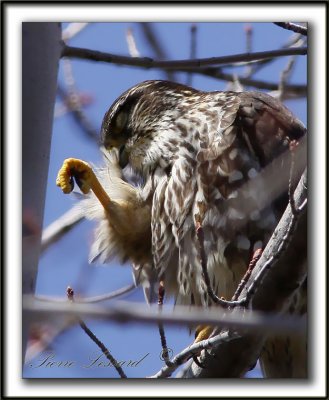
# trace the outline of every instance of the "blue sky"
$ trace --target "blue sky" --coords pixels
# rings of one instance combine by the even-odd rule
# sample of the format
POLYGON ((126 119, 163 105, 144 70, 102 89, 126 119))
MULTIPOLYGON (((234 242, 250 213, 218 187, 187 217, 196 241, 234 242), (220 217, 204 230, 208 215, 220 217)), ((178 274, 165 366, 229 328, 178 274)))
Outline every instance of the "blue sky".
MULTIPOLYGON (((68 285, 72 286, 78 294, 88 296, 106 293, 132 282, 131 274, 129 266, 122 267, 115 262, 108 266, 88 265, 88 249, 92 239, 93 223, 85 221, 69 233, 59 242, 50 248, 41 256, 37 281, 37 293, 56 296, 64 296, 68 285)), ((79 91, 92 96, 93 102, 85 108, 85 112, 95 129, 99 131, 103 116, 114 100, 124 91, 138 82, 150 79, 166 79, 165 74, 158 70, 149 70, 81 60, 71 60, 76 85, 79 91)), ((73 196, 64 195, 55 183, 57 173, 64 159, 70 157, 80 158, 97 164, 101 162, 101 157, 96 144, 86 136, 69 113, 54 120, 44 220, 44 228, 72 207, 76 200, 73 196)), ((144 359, 136 366, 124 369, 128 377, 145 377, 158 371, 162 365, 159 355, 161 349, 160 340, 156 326, 145 326, 136 323, 121 325, 109 322, 103 323, 92 321, 85 321, 97 336, 106 344, 117 359, 123 361, 144 359)), ((75 361, 70 367, 47 368, 38 366, 47 355, 41 355, 24 369, 24 377, 118 377, 117 373, 111 368, 102 366, 86 368, 91 359, 101 355, 97 347, 77 325, 66 331, 55 339, 51 350, 56 361, 65 360, 75 361)), ((116 54, 129 55, 126 39, 127 28, 132 28, 138 50, 142 56, 155 57, 153 51, 145 40, 139 25, 135 23, 96 23, 90 25, 70 41, 69 45, 88 48, 116 54)), ((245 23, 197 23, 197 57, 211 57, 246 52, 245 23)), ((189 59, 190 37, 190 23, 155 23, 154 27, 170 59, 189 59)), ((252 51, 262 51, 276 49, 282 46, 292 34, 270 23, 251 23, 253 31, 252 51)), ((168 346, 176 353, 188 345, 193 338, 185 327, 166 327, 168 346)), ((289 58, 283 57, 275 61, 255 74, 254 78, 274 82, 279 80, 281 72, 289 58)), ((225 90, 228 83, 194 74, 192 85, 201 90, 225 90)), ((306 84, 307 58, 299 56, 297 60, 290 83, 306 84)), ((286 102, 287 106, 306 124, 306 98, 286 102)), ((134 301, 143 302, 143 293, 139 288, 123 299, 134 301)), ((175 73, 176 78, 179 82, 186 83, 186 73, 175 73)), ((63 87, 63 66, 61 62, 59 73, 59 81, 63 87)), ((259 376, 258 370, 252 372, 250 376, 259 376)), ((244 72, 241 67, 237 72, 244 72)))

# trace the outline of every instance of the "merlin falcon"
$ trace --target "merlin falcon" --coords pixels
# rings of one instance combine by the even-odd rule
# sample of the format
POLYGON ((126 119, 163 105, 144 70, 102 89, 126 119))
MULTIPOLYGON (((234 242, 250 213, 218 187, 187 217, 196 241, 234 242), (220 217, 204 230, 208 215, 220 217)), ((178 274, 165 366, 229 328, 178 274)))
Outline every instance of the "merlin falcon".
MULTIPOLYGON (((75 180, 86 197, 79 203, 87 218, 99 220, 90 254, 91 261, 107 263, 114 257, 131 263, 136 282, 143 285, 146 295, 150 297, 155 283, 163 281, 167 296, 174 296, 176 304, 212 307, 201 265, 196 227, 202 225, 207 269, 212 290, 219 297, 231 299, 256 249, 264 248, 288 203, 289 163, 282 155, 289 151, 290 143, 301 139, 306 133, 306 128, 280 101, 264 93, 221 91, 206 92, 173 82, 159 80, 142 82, 123 93, 112 105, 104 116, 101 132, 105 163, 101 168, 94 169, 86 162, 72 158, 65 160, 58 174, 57 183, 65 193, 71 193, 75 180), (125 178, 123 172, 128 165, 141 182, 135 186, 125 178), (262 171, 274 162, 276 175, 262 180, 262 171), (280 179, 280 189, 273 192, 273 182, 280 179), (250 185, 257 178, 257 188, 250 185)), ((276 378, 302 378, 307 376, 307 345, 305 336, 284 335, 268 338, 260 355, 260 364, 265 377, 276 378)), ((306 279, 295 292, 287 311, 299 315, 306 314, 306 279)))

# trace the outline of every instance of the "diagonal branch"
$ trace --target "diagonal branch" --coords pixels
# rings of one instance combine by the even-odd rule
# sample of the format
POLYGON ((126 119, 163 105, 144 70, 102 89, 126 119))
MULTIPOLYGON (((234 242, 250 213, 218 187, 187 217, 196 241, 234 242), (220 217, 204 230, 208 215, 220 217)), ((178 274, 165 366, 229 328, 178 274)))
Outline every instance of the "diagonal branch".
MULTIPOLYGON (((156 55, 157 58, 160 59, 164 60, 169 58, 164 47, 163 46, 154 28, 153 24, 152 24, 148 22, 141 22, 139 24, 146 39, 156 55)), ((174 81, 176 80, 174 72, 170 71, 165 71, 168 80, 172 80, 174 81)))
MULTIPOLYGON (((269 242, 255 267, 247 284, 240 294, 239 299, 248 298, 252 309, 267 313, 276 313, 283 318, 282 313, 287 309, 294 294, 303 282, 307 274, 306 268, 307 252, 307 210, 305 205, 307 196, 306 171, 300 180, 294 195, 296 204, 300 212, 295 216, 289 204, 269 242), (293 224, 293 234, 286 235, 291 229, 293 224), (272 257, 279 253, 279 258, 272 257)), ((219 337, 240 332, 240 336, 236 336, 233 340, 214 346, 207 352, 203 352, 201 362, 208 368, 201 368, 194 363, 185 371, 184 378, 227 377, 239 377, 244 375, 257 359, 266 337, 263 333, 253 334, 248 330, 241 331, 230 328, 219 333, 219 337)), ((231 315, 241 314, 242 309, 234 308, 231 315)))
POLYGON ((42 233, 41 246, 41 251, 43 252, 50 246, 55 243, 63 237, 66 233, 72 229, 79 223, 84 219, 84 213, 78 207, 74 207, 69 210, 44 229, 42 233))
MULTIPOLYGON (((87 335, 100 349, 104 355, 110 362, 114 367, 118 373, 121 379, 122 378, 127 378, 127 377, 122 368, 115 358, 113 356, 109 350, 89 328, 81 318, 77 317, 78 322, 81 328, 87 335)), ((67 297, 69 301, 74 302, 74 291, 71 287, 67 287, 67 297)))
POLYGON ((308 31, 306 27, 296 24, 289 22, 274 22, 274 24, 278 26, 287 30, 302 34, 302 35, 306 36, 308 35, 308 31))

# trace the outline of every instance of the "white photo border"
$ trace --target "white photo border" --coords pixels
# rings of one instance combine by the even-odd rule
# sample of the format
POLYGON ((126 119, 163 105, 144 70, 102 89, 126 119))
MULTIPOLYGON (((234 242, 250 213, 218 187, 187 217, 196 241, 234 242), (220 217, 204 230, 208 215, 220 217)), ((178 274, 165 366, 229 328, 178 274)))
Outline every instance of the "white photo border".
POLYGON ((120 397, 124 396, 155 397, 160 394, 172 397, 242 397, 246 395, 254 398, 271 396, 289 398, 325 396, 326 387, 326 275, 326 188, 325 184, 326 158, 326 71, 326 3, 304 3, 238 3, 176 4, 100 3, 79 4, 51 3, 23 4, 7 3, 4 8, 5 54, 3 58, 6 72, 5 81, 5 137, 6 181, 5 200, 7 209, 5 277, 4 282, 6 317, 4 325, 6 341, 4 345, 5 355, 4 396, 45 397, 49 395, 59 397, 120 397), (310 142, 309 160, 310 164, 310 200, 311 208, 309 230, 311 271, 310 290, 312 294, 310 305, 311 311, 310 326, 311 352, 313 356, 311 360, 312 377, 307 381, 227 380, 186 381, 180 380, 155 381, 147 380, 130 380, 123 385, 121 380, 82 380, 67 379, 58 384, 58 380, 22 380, 21 375, 21 299, 19 292, 21 277, 21 256, 20 251, 21 233, 21 120, 17 116, 21 115, 21 22, 51 21, 72 22, 91 21, 96 22, 127 21, 181 22, 185 21, 238 22, 269 22, 282 20, 308 22, 309 30, 308 80, 309 86, 309 114, 308 123, 310 142))

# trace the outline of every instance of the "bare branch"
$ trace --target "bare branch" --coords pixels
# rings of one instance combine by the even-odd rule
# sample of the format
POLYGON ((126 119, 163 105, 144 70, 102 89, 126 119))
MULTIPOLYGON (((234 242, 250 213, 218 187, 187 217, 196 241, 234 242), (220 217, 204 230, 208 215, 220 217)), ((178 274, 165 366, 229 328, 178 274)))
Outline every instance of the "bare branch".
MULTIPOLYGON (((146 40, 149 44, 150 46, 153 50, 157 58, 161 60, 164 60, 169 58, 161 42, 154 29, 152 24, 147 22, 143 22, 141 23, 140 24, 141 28, 146 40)), ((175 76, 174 72, 170 71, 165 71, 168 80, 172 80, 175 81, 175 76)))
POLYGON ((213 65, 219 65, 231 63, 237 63, 243 61, 250 61, 266 59, 294 55, 307 55, 307 47, 297 48, 290 48, 259 52, 238 54, 227 56, 215 57, 191 60, 187 59, 183 60, 158 61, 151 58, 145 57, 141 58, 117 55, 83 48, 79 48, 65 45, 62 52, 62 57, 67 57, 97 61, 144 68, 148 69, 153 68, 171 70, 193 69, 213 65))
POLYGON ((89 23, 84 23, 86 22, 82 23, 70 23, 62 32, 62 39, 63 41, 67 41, 71 39, 79 33, 88 26, 89 23))
MULTIPOLYGON (((260 259, 257 263, 246 286, 240 294, 239 299, 246 297, 250 303, 252 309, 268 313, 276 312, 278 317, 285 318, 283 312, 287 309, 294 294, 306 277, 307 225, 307 216, 305 204, 306 196, 306 174, 303 174, 294 195, 300 211, 297 216, 293 214, 289 204, 260 259), (278 253, 279 257, 272 257, 278 253)), ((186 371, 184 377, 202 378, 207 377, 235 377, 242 376, 256 361, 266 337, 259 332, 253 335, 249 330, 236 330, 241 333, 240 337, 234 337, 234 341, 222 343, 213 347, 207 352, 203 352, 201 360, 202 364, 207 366, 206 369, 198 367, 195 363, 191 364, 190 368, 186 371)), ((240 314, 241 310, 234 308, 231 315, 240 314)), ((228 333, 224 331, 218 335, 224 336, 228 333)), ((232 333, 236 333, 235 329, 232 333)))
POLYGON ((62 236, 68 232, 84 219, 84 214, 81 209, 77 208, 78 207, 73 207, 56 220, 43 230, 42 234, 41 245, 41 252, 43 252, 51 245, 55 243, 62 238, 62 236))
MULTIPOLYGON (((136 288, 135 284, 131 284, 126 286, 108 293, 100 295, 89 297, 83 297, 75 296, 75 303, 96 303, 105 301, 112 300, 130 292, 136 288)), ((67 301, 67 297, 58 297, 43 295, 35 295, 35 298, 38 300, 55 303, 58 302, 63 303, 67 301)))
POLYGON ((131 27, 129 27, 126 32, 126 39, 130 55, 133 57, 140 57, 140 54, 137 48, 135 38, 134 39, 133 31, 131 27))
MULTIPOLYGON (((240 63, 240 65, 243 65, 250 66, 250 68, 244 76, 245 78, 249 78, 257 72, 261 70, 263 68, 267 66, 274 61, 276 60, 274 59, 265 59, 267 60, 262 60, 254 62, 240 63)), ((294 34, 288 39, 289 40, 280 47, 283 48, 300 47, 305 46, 305 37, 299 34, 294 34)), ((226 67, 234 67, 237 65, 229 65, 226 67)))
POLYGON ((130 302, 118 301, 108 305, 80 304, 76 303, 72 304, 68 304, 63 302, 54 302, 44 301, 37 299, 33 296, 25 296, 23 299, 23 307, 29 314, 31 320, 35 319, 39 321, 53 318, 56 315, 68 316, 77 315, 83 318, 91 318, 116 321, 120 323, 125 323, 130 321, 134 321, 151 324, 165 323, 169 325, 188 326, 201 324, 216 326, 220 325, 227 328, 244 329, 254 333, 294 333, 303 332, 305 328, 305 321, 295 316, 282 316, 257 313, 257 311, 241 310, 236 309, 235 312, 218 308, 205 310, 205 308, 177 306, 173 310, 170 306, 163 307, 160 315, 157 307, 151 307, 130 302))
MULTIPOLYGON (((197 29, 197 25, 193 23, 190 27, 190 59, 195 59, 196 57, 196 47, 197 29)), ((193 73, 189 72, 187 75, 187 79, 186 84, 188 85, 192 85, 193 75, 193 73)))
MULTIPOLYGON (((300 233, 297 240, 292 235, 296 228, 305 209, 306 192, 305 177, 303 174, 295 194, 300 205, 298 216, 294 213, 289 205, 275 233, 266 248, 255 269, 251 268, 251 277, 242 288, 239 300, 246 298, 247 304, 252 301, 252 309, 259 309, 282 312, 287 306, 294 292, 304 280, 306 272, 304 259, 305 255, 300 249, 300 241, 306 240, 306 230, 299 225, 300 233), (283 285, 282 281, 287 277, 282 278, 282 270, 289 262, 287 258, 291 257, 291 251, 296 251, 295 245, 302 256, 300 260, 294 256, 294 262, 290 261, 291 271, 284 270, 286 274, 291 274, 283 285), (271 303, 271 309, 264 305, 264 298, 270 298, 265 303, 271 303), (255 301, 255 295, 261 293, 261 299, 255 301), (271 285, 271 291, 276 293, 269 294, 269 285, 271 285), (277 282, 281 280, 280 284, 273 285, 273 281, 277 282)), ((266 337, 260 334, 252 335, 247 331, 239 335, 236 330, 226 330, 221 332, 221 328, 216 328, 218 334, 213 337, 216 343, 209 347, 209 342, 205 341, 205 348, 210 349, 209 353, 205 352, 201 361, 203 368, 194 362, 184 373, 183 377, 227 377, 242 376, 257 359, 259 352, 266 337), (223 340, 230 337, 232 340, 223 340), (222 363, 217 363, 219 358, 222 363)), ((172 365, 163 368, 155 377, 162 377, 169 376, 181 363, 181 353, 172 360, 172 365)), ((186 355, 196 355, 196 346, 192 346, 182 352, 187 361, 186 355)), ((242 311, 234 309, 231 314, 242 311)), ((305 214, 303 223, 305 223, 305 214)))
MULTIPOLYGON (((245 36, 246 40, 246 51, 247 53, 251 53, 252 52, 252 48, 253 40, 252 42, 253 36, 253 26, 250 24, 246 24, 244 27, 245 36)), ((244 75, 245 77, 249 77, 253 74, 254 70, 254 68, 252 64, 248 63, 246 66, 244 75)))
MULTIPOLYGON (((220 69, 211 67, 203 68, 199 68, 205 65, 202 61, 199 65, 199 60, 187 60, 177 61, 182 64, 177 65, 175 61, 155 61, 150 58, 141 58, 121 56, 86 49, 64 46, 62 56, 114 63, 122 65, 128 65, 145 68, 156 68, 169 70, 168 63, 174 65, 176 71, 196 73, 221 80, 234 82, 237 78, 242 85, 253 87, 270 91, 277 91, 278 87, 277 83, 267 82, 239 76, 235 74, 222 72, 220 69), (188 67, 184 66, 187 62, 188 67)), ((216 61, 216 64, 226 64, 229 62, 235 63, 241 61, 241 58, 248 57, 242 61, 250 61, 250 57, 254 60, 259 60, 262 54, 264 57, 264 52, 255 53, 221 57, 216 58, 204 59, 204 60, 216 61)), ((306 85, 286 85, 286 94, 292 93, 294 98, 299 97, 305 97, 307 93, 306 85)), ((273 52, 282 52, 286 55, 293 53, 306 54, 307 48, 286 48, 265 53, 273 55, 273 52)))
POLYGON ((204 234, 203 229, 200 223, 197 223, 196 230, 196 235, 198 240, 199 248, 200 261, 202 269, 203 277, 205 283, 207 288, 207 293, 209 297, 214 303, 226 308, 230 306, 234 306, 241 305, 241 302, 235 301, 228 301, 223 298, 219 298, 213 291, 210 281, 209 275, 207 269, 207 259, 204 246, 204 234))
POLYGON ((287 82, 292 72, 293 68, 295 64, 296 58, 297 57, 293 56, 291 57, 290 57, 288 62, 284 69, 282 71, 280 76, 279 89, 279 94, 278 98, 282 101, 284 97, 284 93, 286 88, 287 82))
MULTIPOLYGON (((158 326, 158 328, 161 342, 162 350, 162 358, 165 362, 167 366, 169 362, 169 355, 166 337, 163 323, 159 321, 158 326)), ((165 293, 164 283, 162 280, 159 282, 158 297, 158 308, 160 314, 162 311, 163 302, 165 293)))
POLYGON ((168 58, 168 56, 158 37, 153 28, 152 24, 147 22, 143 22, 139 24, 141 27, 144 34, 145 38, 156 55, 158 59, 164 59, 168 58))
POLYGON ((164 366, 159 372, 149 378, 166 378, 170 377, 175 370, 191 358, 191 356, 195 356, 200 353, 201 350, 209 349, 222 343, 226 342, 230 342, 233 338, 238 337, 234 334, 227 332, 223 335, 218 335, 214 337, 195 343, 194 343, 183 350, 172 359, 169 365, 164 366))
POLYGON ((58 93, 63 99, 68 107, 72 112, 72 114, 78 124, 86 134, 90 138, 94 141, 99 142, 99 136, 97 131, 92 125, 86 115, 84 111, 82 102, 78 91, 76 87, 71 62, 69 59, 65 58, 63 60, 63 65, 65 81, 67 86, 67 91, 59 85, 57 86, 58 93))
POLYGON ((300 25, 289 22, 274 22, 274 24, 280 27, 294 32, 299 33, 305 36, 309 35, 308 34, 308 32, 307 28, 300 25))
MULTIPOLYGON (((109 360, 116 370, 121 378, 127 378, 127 377, 119 363, 116 360, 108 349, 98 338, 88 327, 84 322, 83 320, 78 317, 78 321, 81 328, 100 349, 107 359, 109 360)), ((74 292, 72 288, 68 286, 67 291, 67 298, 72 302, 74 302, 74 292)))
MULTIPOLYGON (((194 73, 203 75, 217 79, 225 81, 230 81, 234 82, 238 78, 239 82, 243 85, 260 89, 271 91, 277 91, 278 87, 278 84, 274 82, 267 82, 259 80, 248 78, 241 76, 237 76, 236 74, 224 72, 217 68, 205 68, 203 69, 193 69, 194 73)), ((294 96, 294 98, 301 97, 305 97, 307 94, 307 86, 294 84, 295 85, 286 85, 285 89, 285 95, 288 95, 288 93, 294 96)), ((191 70, 181 70, 187 72, 191 70)))
POLYGON ((253 270, 261 255, 262 251, 261 249, 257 249, 254 253, 254 254, 249 264, 248 268, 246 272, 242 278, 232 298, 232 300, 237 300, 239 297, 243 289, 246 285, 251 275, 252 271, 253 270))

